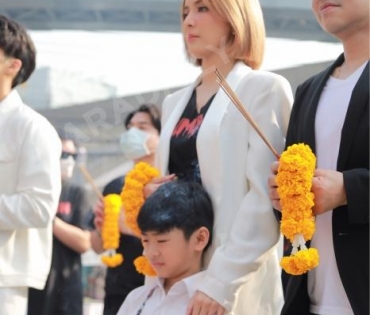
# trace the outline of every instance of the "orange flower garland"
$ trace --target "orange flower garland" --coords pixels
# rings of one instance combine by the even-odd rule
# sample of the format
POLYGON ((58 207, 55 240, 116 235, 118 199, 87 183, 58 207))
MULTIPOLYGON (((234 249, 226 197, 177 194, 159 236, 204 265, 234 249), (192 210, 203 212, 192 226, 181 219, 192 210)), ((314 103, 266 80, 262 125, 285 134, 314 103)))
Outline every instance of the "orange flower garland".
POLYGON ((281 231, 291 242, 293 246, 292 254, 288 257, 283 257, 281 261, 282 268, 288 273, 294 275, 300 275, 305 273, 318 265, 319 261, 318 251, 313 248, 307 249, 305 243, 312 238, 315 230, 315 218, 312 212, 312 208, 314 204, 314 196, 311 191, 312 181, 316 163, 316 158, 309 146, 301 143, 289 146, 287 150, 283 152, 280 158, 278 173, 276 177, 282 210, 281 231))
POLYGON ((134 264, 137 271, 142 274, 149 276, 156 276, 156 272, 149 262, 145 256, 139 256, 134 260, 134 264))
POLYGON ((108 251, 108 255, 103 255, 101 258, 103 263, 110 267, 115 267, 119 265, 123 262, 123 257, 121 254, 117 254, 115 250, 118 248, 120 235, 119 228, 119 217, 121 209, 121 200, 119 195, 114 194, 110 194, 104 197, 104 219, 102 227, 102 232, 103 248, 108 251))
MULTIPOLYGON (((125 178, 125 183, 121 193, 121 199, 125 214, 125 223, 137 236, 141 236, 141 232, 137 224, 137 217, 141 207, 145 200, 143 190, 145 185, 160 175, 159 171, 148 164, 143 162, 141 162, 136 164, 132 170, 128 172, 125 178)), ((151 266, 148 260, 143 256, 139 256, 134 263, 136 268, 139 273, 150 276, 156 275, 155 270, 151 266)))

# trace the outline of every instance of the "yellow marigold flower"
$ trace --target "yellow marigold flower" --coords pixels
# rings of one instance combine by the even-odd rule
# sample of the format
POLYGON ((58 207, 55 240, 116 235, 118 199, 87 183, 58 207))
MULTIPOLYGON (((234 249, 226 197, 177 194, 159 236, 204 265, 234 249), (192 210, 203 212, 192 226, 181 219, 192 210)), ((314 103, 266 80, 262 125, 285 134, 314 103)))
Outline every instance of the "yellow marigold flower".
POLYGON ((136 164, 132 170, 128 172, 125 178, 125 184, 122 190, 121 194, 121 198, 123 206, 125 213, 125 220, 126 224, 135 234, 139 235, 141 234, 140 230, 137 225, 137 216, 141 207, 144 202, 143 187, 148 183, 154 178, 159 176, 159 171, 148 164, 143 162, 141 162, 136 164))
POLYGON ((104 264, 111 268, 117 267, 118 266, 122 263, 124 259, 122 254, 115 254, 111 256, 102 256, 101 259, 104 264))
POLYGON ((102 262, 109 267, 115 267, 119 265, 123 262, 123 255, 115 253, 115 249, 119 247, 119 239, 120 235, 119 228, 119 217, 121 209, 121 200, 119 195, 111 194, 104 197, 104 219, 101 232, 103 243, 103 248, 110 253, 101 257, 102 262))
MULTIPOLYGON (((128 172, 125 178, 125 183, 121 193, 121 199, 125 215, 125 223, 134 233, 140 236, 141 232, 137 224, 137 216, 145 200, 143 192, 144 186, 160 175, 159 171, 147 163, 141 162, 136 164, 132 170, 128 172)), ((138 272, 148 275, 155 275, 155 272, 150 265, 145 259, 138 259, 138 265, 134 263, 138 272)))
POLYGON ((316 163, 316 158, 308 145, 300 143, 288 147, 282 154, 280 158, 278 172, 276 179, 278 186, 277 190, 279 194, 282 208, 282 217, 280 229, 284 236, 292 242, 294 255, 282 258, 281 265, 287 273, 298 275, 304 273, 317 266, 319 258, 317 250, 312 248, 307 250, 305 246, 305 242, 311 239, 315 230, 315 219, 312 212, 312 208, 314 205, 314 196, 311 191, 312 185, 312 180, 316 163), (299 251, 298 247, 302 248, 299 251))
POLYGON ((296 221, 290 218, 286 220, 282 220, 281 225, 281 230, 284 235, 285 235, 292 243, 296 234, 302 234, 304 238, 306 241, 311 239, 315 230, 315 225, 314 220, 313 218, 309 219, 304 219, 300 221, 296 221))
POLYGON ((284 270, 288 273, 294 275, 300 275, 305 273, 313 268, 317 267, 319 263, 319 255, 317 249, 313 248, 308 248, 310 249, 300 250, 295 254, 288 257, 283 257, 281 261, 281 265, 284 270))
POLYGON ((121 209, 121 201, 120 196, 115 194, 111 194, 104 197, 104 219, 102 227, 102 232, 103 248, 107 250, 114 249, 118 248, 119 240, 119 217, 121 209))
POLYGON ((156 272, 148 260, 145 256, 139 256, 134 260, 134 264, 136 268, 137 271, 142 274, 149 276, 155 276, 157 275, 156 272))

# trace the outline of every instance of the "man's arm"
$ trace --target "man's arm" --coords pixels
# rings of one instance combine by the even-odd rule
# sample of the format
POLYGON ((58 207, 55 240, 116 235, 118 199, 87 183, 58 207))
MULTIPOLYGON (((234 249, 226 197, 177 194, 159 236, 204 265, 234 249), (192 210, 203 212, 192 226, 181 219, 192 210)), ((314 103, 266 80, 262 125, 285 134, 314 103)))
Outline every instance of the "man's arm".
POLYGON ((85 252, 90 249, 91 245, 90 240, 90 232, 68 223, 57 217, 54 219, 53 232, 54 236, 64 244, 68 247, 81 254, 85 252))

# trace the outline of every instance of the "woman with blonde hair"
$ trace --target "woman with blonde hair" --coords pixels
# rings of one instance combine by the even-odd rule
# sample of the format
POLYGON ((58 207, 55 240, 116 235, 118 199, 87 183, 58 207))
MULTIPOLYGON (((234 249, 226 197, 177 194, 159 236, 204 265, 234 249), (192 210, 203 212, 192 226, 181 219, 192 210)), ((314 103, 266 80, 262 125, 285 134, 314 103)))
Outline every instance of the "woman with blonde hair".
POLYGON ((266 145, 220 88, 216 80, 215 68, 219 70, 263 131, 275 149, 279 152, 283 150, 292 101, 291 88, 287 80, 276 74, 258 70, 261 65, 264 53, 265 31, 261 8, 258 0, 184 0, 182 4, 182 28, 187 54, 190 60, 202 68, 202 73, 194 83, 166 97, 163 104, 162 124, 163 128, 157 153, 157 165, 164 176, 155 180, 144 189, 148 195, 160 185, 176 177, 180 180, 201 182, 210 195, 215 209, 214 239, 204 264, 206 274, 188 308, 188 315, 219 315, 227 313, 241 315, 279 315, 283 300, 279 268, 280 233, 268 195, 267 182, 270 165, 275 158, 266 145))

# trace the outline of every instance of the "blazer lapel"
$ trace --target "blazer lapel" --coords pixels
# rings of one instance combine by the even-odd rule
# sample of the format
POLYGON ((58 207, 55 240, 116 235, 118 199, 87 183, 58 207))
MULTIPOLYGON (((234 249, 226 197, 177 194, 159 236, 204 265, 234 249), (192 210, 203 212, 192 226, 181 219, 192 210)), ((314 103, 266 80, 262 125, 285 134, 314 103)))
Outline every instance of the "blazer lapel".
MULTIPOLYGON (((214 169, 221 169, 222 164, 221 143, 221 139, 220 132, 223 118, 227 110, 228 106, 234 106, 224 91, 220 87, 205 117, 198 133, 197 142, 197 149, 200 169, 202 176, 202 182, 208 191, 212 190, 211 186, 215 188, 216 184, 221 185, 222 181, 221 178, 216 178, 217 175, 221 177, 221 172, 214 172, 214 169), (218 139, 214 141, 209 141, 209 139, 218 139)), ((251 69, 241 62, 237 62, 226 78, 226 80, 234 92, 236 90, 241 80, 251 69)), ((216 196, 220 194, 214 193, 216 196)))
MULTIPOLYGON (((207 125, 216 125, 220 127, 222 119, 229 105, 232 105, 230 100, 224 91, 220 88, 217 93, 205 117, 201 127, 199 131, 198 138, 199 140, 203 137, 212 136, 206 133, 209 129, 208 130, 207 125)), ((235 92, 241 80, 251 69, 241 62, 237 62, 226 78, 227 83, 228 83, 234 92, 235 92)), ((211 133, 215 132, 212 128, 211 133)))

